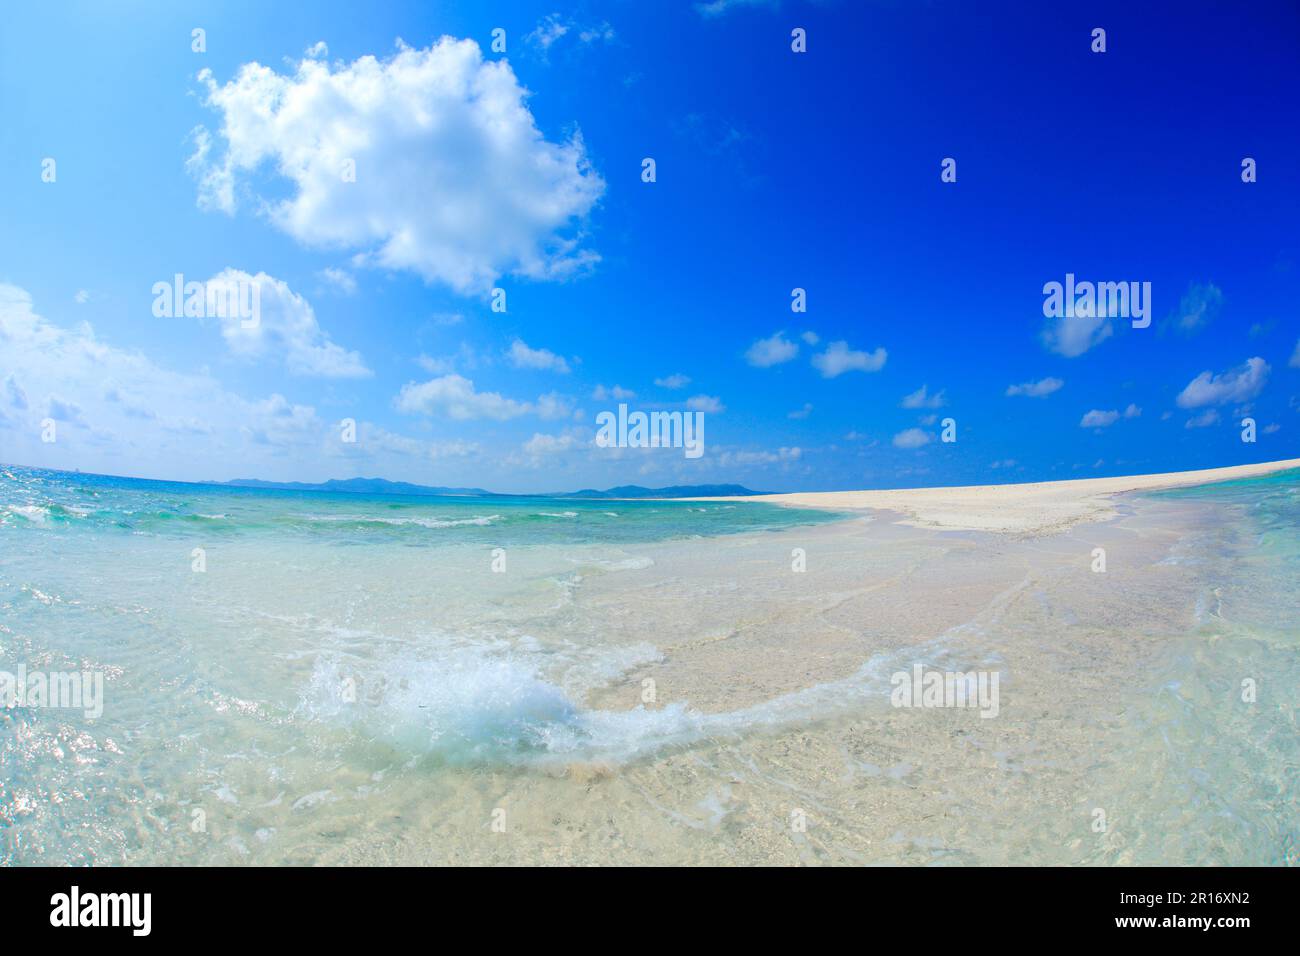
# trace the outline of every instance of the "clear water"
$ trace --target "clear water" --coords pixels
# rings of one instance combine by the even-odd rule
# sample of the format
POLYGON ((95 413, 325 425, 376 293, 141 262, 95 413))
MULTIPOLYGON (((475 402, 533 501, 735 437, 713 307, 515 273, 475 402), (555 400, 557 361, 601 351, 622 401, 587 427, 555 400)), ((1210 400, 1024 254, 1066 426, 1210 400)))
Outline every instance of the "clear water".
POLYGON ((161 483, 8 468, 0 470, 0 670, 93 671, 105 676, 103 716, 27 705, 0 711, 0 862, 8 864, 509 862, 1298 863, 1300 744, 1295 715, 1300 689, 1300 473, 1132 498, 1121 520, 1035 541, 937 533, 750 502, 702 503, 330 495, 161 483), (888 674, 917 660, 999 668, 1004 675, 1001 715, 890 710, 888 674), (1108 574, 1089 573, 1090 551, 1100 543, 1110 552, 1108 574), (791 573, 793 548, 807 550, 807 573, 791 573), (793 809, 810 816, 806 832, 789 828, 793 809), (1091 828, 1096 808, 1109 817, 1104 833, 1091 828), (508 835, 492 829, 498 812, 509 815, 508 835), (649 677, 659 698, 642 697, 649 677))

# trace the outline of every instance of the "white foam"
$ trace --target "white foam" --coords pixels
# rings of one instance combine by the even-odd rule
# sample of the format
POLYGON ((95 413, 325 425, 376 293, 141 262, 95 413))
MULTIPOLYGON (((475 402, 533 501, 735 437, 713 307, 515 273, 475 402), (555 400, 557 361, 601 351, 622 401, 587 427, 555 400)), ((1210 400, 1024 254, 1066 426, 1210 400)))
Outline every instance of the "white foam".
POLYGON ((401 658, 379 663, 330 655, 318 658, 310 682, 301 697, 299 715, 311 720, 338 722, 412 752, 434 754, 453 763, 500 763, 530 765, 577 760, 624 763, 668 747, 686 746, 711 738, 736 736, 820 718, 867 705, 888 706, 891 674, 920 662, 933 666, 949 654, 942 638, 931 643, 876 655, 847 678, 815 685, 733 711, 705 714, 680 701, 655 709, 589 710, 576 703, 591 687, 605 685, 660 655, 649 645, 591 650, 563 673, 549 678, 542 674, 543 664, 556 653, 514 650, 503 654, 478 648, 449 649, 435 658, 401 658), (350 680, 355 688, 355 702, 346 702, 339 690, 350 680))
POLYGON ((6 510, 8 514, 17 516, 33 523, 44 524, 50 513, 48 506, 34 505, 26 505, 22 506, 9 506, 6 510))
POLYGON ((501 515, 478 516, 460 519, 412 517, 404 517, 398 518, 367 515, 309 515, 297 516, 310 522, 349 522, 365 524, 381 524, 393 526, 414 525, 433 529, 463 526, 486 526, 502 519, 501 515))

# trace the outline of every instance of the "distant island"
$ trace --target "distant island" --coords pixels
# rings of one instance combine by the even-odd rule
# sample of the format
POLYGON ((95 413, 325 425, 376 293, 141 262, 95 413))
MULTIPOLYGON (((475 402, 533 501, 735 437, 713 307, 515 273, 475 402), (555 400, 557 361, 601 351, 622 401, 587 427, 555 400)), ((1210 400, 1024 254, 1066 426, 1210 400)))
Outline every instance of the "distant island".
POLYGON ((531 497, 581 499, 614 499, 720 497, 738 497, 765 494, 736 484, 686 485, 652 488, 635 485, 619 486, 603 490, 587 489, 577 491, 523 495, 510 495, 495 493, 479 488, 427 486, 378 478, 330 479, 319 483, 266 481, 258 479, 237 479, 212 484, 261 489, 361 494, 387 494, 412 496, 531 497))

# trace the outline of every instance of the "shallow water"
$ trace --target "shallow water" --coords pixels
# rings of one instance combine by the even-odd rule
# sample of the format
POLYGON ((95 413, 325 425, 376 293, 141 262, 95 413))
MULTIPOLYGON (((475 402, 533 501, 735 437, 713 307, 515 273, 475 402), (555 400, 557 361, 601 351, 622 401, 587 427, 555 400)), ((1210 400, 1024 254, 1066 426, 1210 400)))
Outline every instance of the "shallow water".
POLYGON ((925 531, 896 525, 889 515, 847 518, 749 503, 578 502, 549 499, 421 499, 238 490, 9 469, 0 478, 0 670, 95 671, 105 675, 103 716, 24 705, 0 716, 0 858, 9 863, 641 862, 1296 863, 1296 794, 1300 520, 1297 475, 1128 499, 1118 520, 1036 540, 925 531), (1000 675, 1000 708, 992 720, 971 709, 892 708, 890 676, 915 664, 1000 675), (1093 572, 1093 548, 1106 548, 1107 572, 1093 572), (1241 700, 1244 680, 1255 680, 1255 701, 1241 700))

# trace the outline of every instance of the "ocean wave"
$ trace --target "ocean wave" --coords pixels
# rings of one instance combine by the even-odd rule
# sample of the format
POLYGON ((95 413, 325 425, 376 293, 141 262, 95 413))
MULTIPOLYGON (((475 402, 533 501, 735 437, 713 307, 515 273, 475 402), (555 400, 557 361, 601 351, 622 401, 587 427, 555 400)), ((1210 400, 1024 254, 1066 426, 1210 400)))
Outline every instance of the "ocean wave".
POLYGON ((414 517, 392 517, 357 515, 319 515, 312 514, 294 516, 303 520, 314 523, 345 523, 362 526, 374 524, 390 526, 404 526, 413 525, 433 529, 466 526, 486 526, 503 519, 503 515, 476 516, 462 519, 414 517))
POLYGON ((20 506, 7 506, 4 515, 22 518, 31 523, 44 524, 50 516, 50 506, 32 505, 22 505, 20 506))
POLYGON ((648 645, 600 650, 558 678, 542 673, 546 653, 495 653, 463 647, 430 659, 395 658, 383 663, 328 654, 317 658, 309 683, 300 696, 298 716, 311 721, 342 725, 413 753, 425 754, 453 764, 498 764, 535 766, 576 761, 623 764, 669 748, 796 724, 855 709, 874 699, 881 708, 888 707, 891 675, 919 663, 969 670, 971 664, 955 665, 945 635, 934 642, 875 655, 847 677, 814 685, 736 710, 705 714, 682 701, 651 709, 643 705, 625 711, 583 708, 579 701, 591 687, 607 685, 662 656, 648 645))

